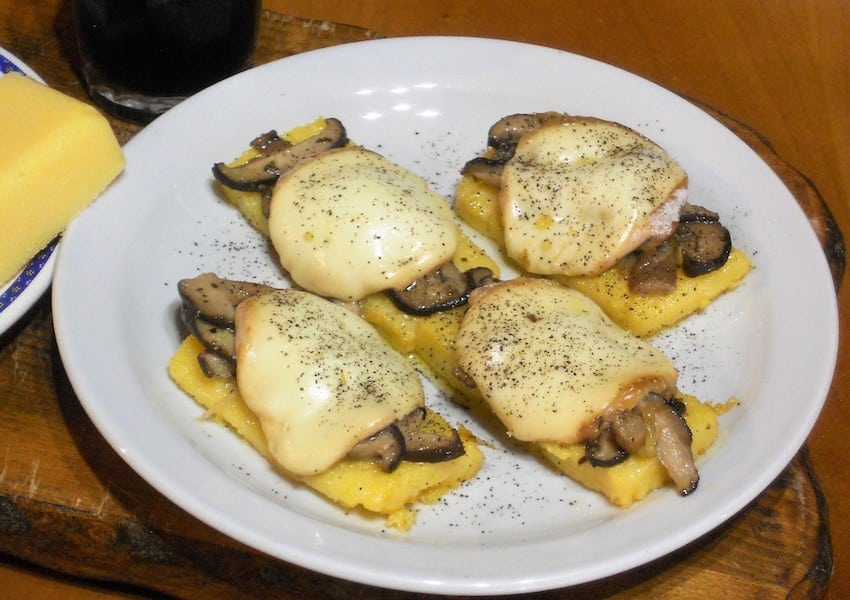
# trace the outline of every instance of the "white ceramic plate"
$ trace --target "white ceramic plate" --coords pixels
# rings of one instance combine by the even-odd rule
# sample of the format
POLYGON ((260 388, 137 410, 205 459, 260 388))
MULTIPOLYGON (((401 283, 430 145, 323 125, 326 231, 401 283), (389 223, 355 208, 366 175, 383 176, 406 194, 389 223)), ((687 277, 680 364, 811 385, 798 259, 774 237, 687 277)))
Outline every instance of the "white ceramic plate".
MULTIPOLYGON (((243 73, 193 97, 148 126, 125 147, 128 163, 125 174, 66 231, 54 284, 55 327, 63 362, 83 405, 104 436, 136 471, 181 507, 222 532, 271 555, 325 573, 378 586, 450 594, 494 594, 549 589, 604 577, 646 563, 700 537, 744 507, 780 473, 803 443, 817 417, 830 385, 837 348, 836 299, 823 254, 799 206, 771 170, 741 141, 708 115, 674 94, 622 70, 564 52, 509 42, 461 38, 403 38, 357 43, 295 56, 243 73), (489 124, 511 112, 557 110, 618 120, 652 137, 680 160, 689 173, 693 201, 719 210, 738 244, 758 265, 740 288, 656 341, 679 365, 681 388, 713 403, 739 397, 742 406, 722 417, 722 429, 714 448, 699 461, 702 478, 698 493, 684 499, 665 488, 629 510, 619 510, 529 457, 509 451, 497 438, 477 479, 419 514, 417 525, 408 534, 384 528, 383 522, 347 513, 279 477, 249 448, 228 431, 200 419, 202 411, 170 382, 165 366, 178 343, 176 281, 210 269, 224 276, 283 283, 265 242, 212 191, 210 165, 236 156, 255 135, 273 128, 284 130, 323 115, 341 118, 353 139, 424 175, 441 192, 450 197, 462 163, 483 149, 489 124)), ((429 396, 442 412, 488 439, 493 437, 429 386, 429 396)))
MULTIPOLYGON (((16 323, 43 294, 51 283, 56 259, 55 249, 58 243, 58 237, 43 249, 9 281, 0 283, 0 335, 16 323)), ((0 47, 0 78, 9 72, 20 72, 43 83, 42 79, 20 59, 4 49, 0 47)))

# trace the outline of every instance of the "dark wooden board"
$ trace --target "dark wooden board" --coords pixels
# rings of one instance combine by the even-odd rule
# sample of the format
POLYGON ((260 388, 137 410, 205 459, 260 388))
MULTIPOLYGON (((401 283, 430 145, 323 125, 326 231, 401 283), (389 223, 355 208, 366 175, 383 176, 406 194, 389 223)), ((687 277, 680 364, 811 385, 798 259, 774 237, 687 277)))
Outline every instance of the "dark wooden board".
MULTIPOLYGON (((95 580, 121 582, 180 597, 271 597, 287 599, 326 598, 392 598, 424 596, 380 590, 318 574, 263 555, 221 534, 176 507, 132 471, 98 433, 82 409, 69 384, 55 348, 48 296, 43 299, 18 325, 0 339, 0 437, 5 458, 0 473, 0 553, 50 569, 95 580)), ((525 596, 536 598, 577 598, 650 596, 668 598, 712 598, 731 593, 735 598, 806 597, 821 595, 833 567, 826 505, 804 448, 778 479, 748 507, 714 532, 670 555, 633 571, 583 586, 525 596)), ((760 136, 738 122, 704 107, 754 148, 784 181, 808 216, 823 246, 837 284, 844 271, 844 240, 813 185, 781 159, 760 136)), ((339 24, 307 22, 266 12, 263 21, 255 64, 309 49, 376 37, 372 32, 339 24)), ((51 85, 74 96, 84 97, 74 70, 73 41, 66 12, 61 13, 54 32, 3 31, 6 40, 14 37, 22 59, 34 66, 51 85)), ((124 143, 140 129, 137 125, 112 120, 116 132, 124 143)), ((13 19, 3 17, 0 7, 0 24, 13 24, 13 19)))

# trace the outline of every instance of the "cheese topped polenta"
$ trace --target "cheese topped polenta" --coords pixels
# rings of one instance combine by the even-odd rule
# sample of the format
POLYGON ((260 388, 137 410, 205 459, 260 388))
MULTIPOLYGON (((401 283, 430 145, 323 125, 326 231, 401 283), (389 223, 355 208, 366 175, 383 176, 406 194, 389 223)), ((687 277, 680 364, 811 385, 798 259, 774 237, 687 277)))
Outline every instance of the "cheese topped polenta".
POLYGON ((257 295, 238 304, 235 317, 237 378, 238 388, 246 404, 259 420, 271 454, 288 471, 297 475, 310 475, 324 471, 344 457, 356 444, 424 405, 424 394, 419 377, 408 361, 393 350, 369 324, 345 308, 307 292, 288 289, 257 295))
POLYGON ((299 163, 281 177, 275 187, 270 204, 269 234, 282 265, 297 284, 314 293, 346 301, 355 301, 375 292, 390 289, 402 289, 421 276, 450 261, 457 247, 457 230, 452 211, 445 199, 431 189, 423 178, 373 152, 354 145, 325 152, 299 163))
POLYGON ((522 441, 570 443, 583 442, 597 417, 633 408, 651 391, 666 396, 676 391, 677 371, 669 359, 648 343, 619 328, 588 298, 579 292, 545 279, 520 278, 476 290, 471 296, 469 308, 462 320, 456 341, 459 366, 475 383, 479 391, 513 437, 522 441))
POLYGON ((651 238, 663 239, 670 235, 687 197, 687 176, 681 166, 660 147, 642 135, 620 124, 593 118, 565 117, 545 122, 519 139, 512 157, 505 164, 501 174, 500 206, 506 253, 529 272, 544 275, 595 275, 603 272, 651 238))

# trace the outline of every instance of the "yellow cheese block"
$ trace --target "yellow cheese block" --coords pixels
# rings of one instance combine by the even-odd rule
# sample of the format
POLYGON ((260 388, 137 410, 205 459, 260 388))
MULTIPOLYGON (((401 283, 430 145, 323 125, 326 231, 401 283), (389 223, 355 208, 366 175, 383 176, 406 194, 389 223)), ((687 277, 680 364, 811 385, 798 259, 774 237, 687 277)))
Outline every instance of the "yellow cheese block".
MULTIPOLYGON (((283 474, 292 480, 301 482, 346 509, 357 509, 384 516, 388 525, 405 531, 415 523, 415 504, 434 504, 442 496, 476 474, 483 461, 483 455, 474 437, 462 427, 459 431, 466 454, 453 460, 435 463, 423 463, 404 461, 391 473, 386 473, 370 461, 343 460, 324 472, 314 475, 297 477, 280 469, 283 474)), ((244 403, 233 378, 208 378, 198 364, 197 355, 204 348, 196 338, 188 336, 169 361, 169 374, 180 388, 208 410, 208 417, 234 430, 258 452, 267 459, 271 460, 267 442, 257 418, 244 403)), ((430 410, 423 428, 435 431, 444 430, 450 426, 436 413, 430 410)))
MULTIPOLYGON (((648 337, 702 310, 719 296, 737 287, 754 266, 748 258, 740 249, 734 248, 724 268, 696 277, 687 277, 680 269, 677 273, 677 287, 675 292, 662 296, 643 296, 629 292, 627 280, 618 269, 613 268, 594 277, 552 277, 590 296, 615 323, 642 337, 648 337)), ((496 188, 481 182, 470 176, 464 176, 457 185, 455 209, 460 219, 501 246, 503 242, 501 221, 496 188)))
POLYGON ((2 110, 0 121, 0 273, 0 284, 10 279, 40 250, 62 231, 74 217, 93 201, 124 168, 124 156, 107 120, 93 107, 63 94, 20 74, 11 73, 0 78, 0 106, 2 110))

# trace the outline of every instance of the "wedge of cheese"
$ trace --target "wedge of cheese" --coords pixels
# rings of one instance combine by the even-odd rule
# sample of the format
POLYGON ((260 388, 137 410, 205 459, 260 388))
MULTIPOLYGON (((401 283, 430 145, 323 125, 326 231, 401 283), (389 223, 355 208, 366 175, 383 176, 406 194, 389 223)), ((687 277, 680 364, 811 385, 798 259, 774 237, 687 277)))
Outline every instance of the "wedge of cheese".
POLYGON ((0 126, 0 284, 9 280, 40 250, 62 231, 75 216, 91 203, 124 168, 125 159, 108 121, 93 107, 63 94, 20 74, 11 73, 0 78, 0 105, 3 113, 0 126))

